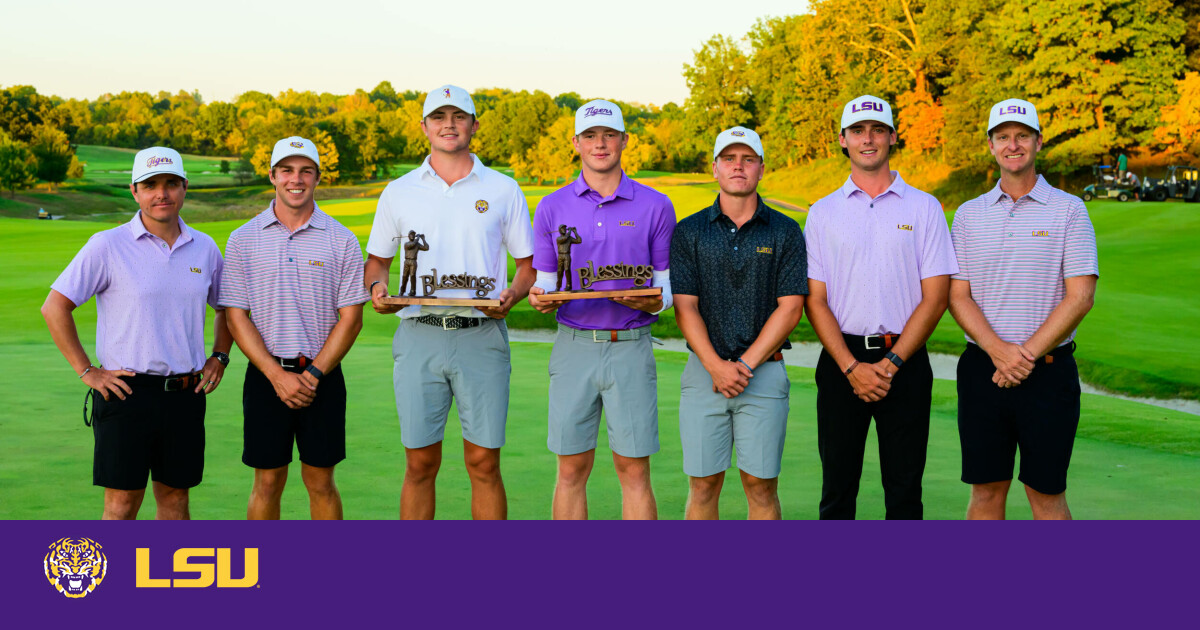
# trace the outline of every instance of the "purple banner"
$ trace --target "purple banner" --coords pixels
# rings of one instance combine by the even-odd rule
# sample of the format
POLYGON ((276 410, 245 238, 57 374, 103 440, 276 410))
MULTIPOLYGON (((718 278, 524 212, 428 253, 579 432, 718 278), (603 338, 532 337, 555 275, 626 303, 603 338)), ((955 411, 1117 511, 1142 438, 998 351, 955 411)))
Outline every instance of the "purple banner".
POLYGON ((1170 623, 1191 626, 1199 566, 1196 522, 963 523, 803 522, 763 523, 340 522, 328 523, 0 521, 0 582, 6 627, 145 626, 231 628, 298 621, 302 628, 329 623, 355 627, 368 619, 402 628, 415 623, 441 627, 483 623, 531 626, 700 627, 832 624, 833 629, 871 624, 1009 628, 1053 626, 1158 627, 1170 623))

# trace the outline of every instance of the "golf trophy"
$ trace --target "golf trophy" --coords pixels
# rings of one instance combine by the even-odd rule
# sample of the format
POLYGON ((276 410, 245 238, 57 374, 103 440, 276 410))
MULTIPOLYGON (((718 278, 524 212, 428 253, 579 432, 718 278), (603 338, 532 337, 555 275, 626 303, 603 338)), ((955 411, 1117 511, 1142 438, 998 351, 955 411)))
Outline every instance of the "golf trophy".
POLYGON ((650 265, 631 265, 619 262, 597 267, 594 261, 589 260, 585 266, 572 269, 571 247, 582 242, 577 229, 564 224, 559 226, 556 240, 558 256, 557 264, 556 291, 548 292, 538 298, 543 301, 564 301, 618 297, 661 296, 662 288, 647 286, 652 279, 654 268, 650 265), (608 290, 596 290, 590 287, 596 282, 610 280, 633 280, 636 288, 608 290), (572 287, 572 275, 579 281, 576 289, 572 287))
POLYGON ((419 305, 493 307, 501 306, 502 300, 485 298, 495 288, 496 278, 470 275, 466 273, 439 275, 437 268, 432 268, 430 274, 417 276, 417 257, 420 252, 429 250, 430 246, 424 235, 410 230, 406 240, 403 244, 404 261, 401 273, 401 285, 398 295, 382 298, 382 303, 394 305, 419 305), (465 289, 475 291, 475 298, 443 298, 434 296, 438 289, 465 289), (418 297, 416 293, 419 278, 421 282, 422 295, 418 297))

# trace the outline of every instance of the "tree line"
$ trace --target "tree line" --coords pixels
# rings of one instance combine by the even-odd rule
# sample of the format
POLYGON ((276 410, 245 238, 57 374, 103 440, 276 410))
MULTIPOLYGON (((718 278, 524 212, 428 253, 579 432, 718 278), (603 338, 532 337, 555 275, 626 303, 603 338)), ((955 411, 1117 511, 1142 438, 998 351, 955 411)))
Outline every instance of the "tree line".
MULTIPOLYGON (((1037 104, 1048 145, 1041 156, 1044 171, 1064 175, 1120 152, 1151 154, 1192 162, 1200 156, 1200 0, 976 0, 886 0, 870 3, 853 0, 813 0, 805 14, 759 20, 745 37, 714 36, 700 47, 682 70, 690 93, 682 105, 649 106, 621 101, 630 138, 625 157, 625 170, 703 171, 716 132, 740 124, 759 130, 773 166, 788 168, 838 156, 838 121, 843 102, 870 92, 893 103, 902 150, 964 173, 985 174, 993 165, 982 142, 988 106, 1006 97, 1022 97, 1037 104)), ((38 179, 55 183, 80 170, 70 146, 84 143, 135 149, 160 143, 186 153, 240 158, 244 169, 265 177, 271 148, 277 139, 294 134, 309 137, 320 147, 325 182, 387 178, 397 164, 419 161, 429 148, 419 126, 423 92, 398 91, 386 80, 371 90, 345 95, 289 91, 274 95, 250 90, 230 102, 205 102, 197 92, 123 92, 86 100, 41 95, 31 85, 0 89, 0 185, 13 191, 38 179)), ((473 148, 486 163, 512 166, 517 177, 552 182, 571 176, 577 166, 569 144, 574 110, 587 99, 575 93, 558 94, 491 88, 473 93, 481 126, 473 148)))

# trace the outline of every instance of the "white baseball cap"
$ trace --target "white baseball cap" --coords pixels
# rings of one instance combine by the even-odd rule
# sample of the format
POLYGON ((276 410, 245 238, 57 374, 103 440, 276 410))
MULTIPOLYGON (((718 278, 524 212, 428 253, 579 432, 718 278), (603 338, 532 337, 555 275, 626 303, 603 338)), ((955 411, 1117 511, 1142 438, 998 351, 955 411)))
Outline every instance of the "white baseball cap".
POLYGON ((844 107, 841 119, 840 127, 841 131, 861 121, 876 121, 886 125, 894 130, 895 126, 890 105, 882 99, 869 95, 863 95, 848 102, 844 107))
POLYGON ((283 159, 293 156, 301 156, 311 159, 319 169, 320 167, 320 157, 316 146, 312 141, 298 136, 292 136, 278 141, 274 146, 271 157, 270 167, 272 168, 283 159))
POLYGON ((621 132, 625 131, 622 113, 619 107, 614 103, 600 99, 595 99, 578 108, 575 115, 575 135, 579 135, 588 129, 594 127, 607 127, 621 132))
POLYGON ((440 107, 448 105, 455 107, 473 116, 477 113, 472 99, 467 91, 460 87, 447 84, 429 92, 424 102, 422 118, 427 117, 440 107))
POLYGON ((746 145, 762 158, 765 158, 762 144, 759 136, 755 131, 742 127, 738 126, 723 131, 718 135, 714 147, 713 158, 716 159, 724 149, 731 145, 738 144, 746 145))
POLYGON ((156 146, 139 151, 135 156, 132 171, 132 183, 136 184, 158 174, 173 174, 187 180, 187 176, 182 163, 182 158, 178 152, 169 148, 156 146))
POLYGON ((1041 133, 1036 108, 1032 103, 1019 99, 1007 99, 996 104, 991 108, 987 130, 989 135, 994 128, 1006 122, 1017 122, 1025 125, 1041 133))

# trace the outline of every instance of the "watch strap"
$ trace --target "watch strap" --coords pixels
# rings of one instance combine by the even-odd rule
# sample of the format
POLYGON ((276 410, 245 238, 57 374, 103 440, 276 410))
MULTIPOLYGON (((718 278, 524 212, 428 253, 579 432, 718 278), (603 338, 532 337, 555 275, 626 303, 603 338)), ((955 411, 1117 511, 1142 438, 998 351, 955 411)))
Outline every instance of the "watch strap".
POLYGON ((324 373, 314 365, 310 363, 306 366, 304 371, 312 375, 319 380, 324 376, 324 373))
POLYGON ((893 352, 891 350, 885 354, 885 358, 892 362, 896 367, 900 367, 903 365, 904 361, 893 352))

